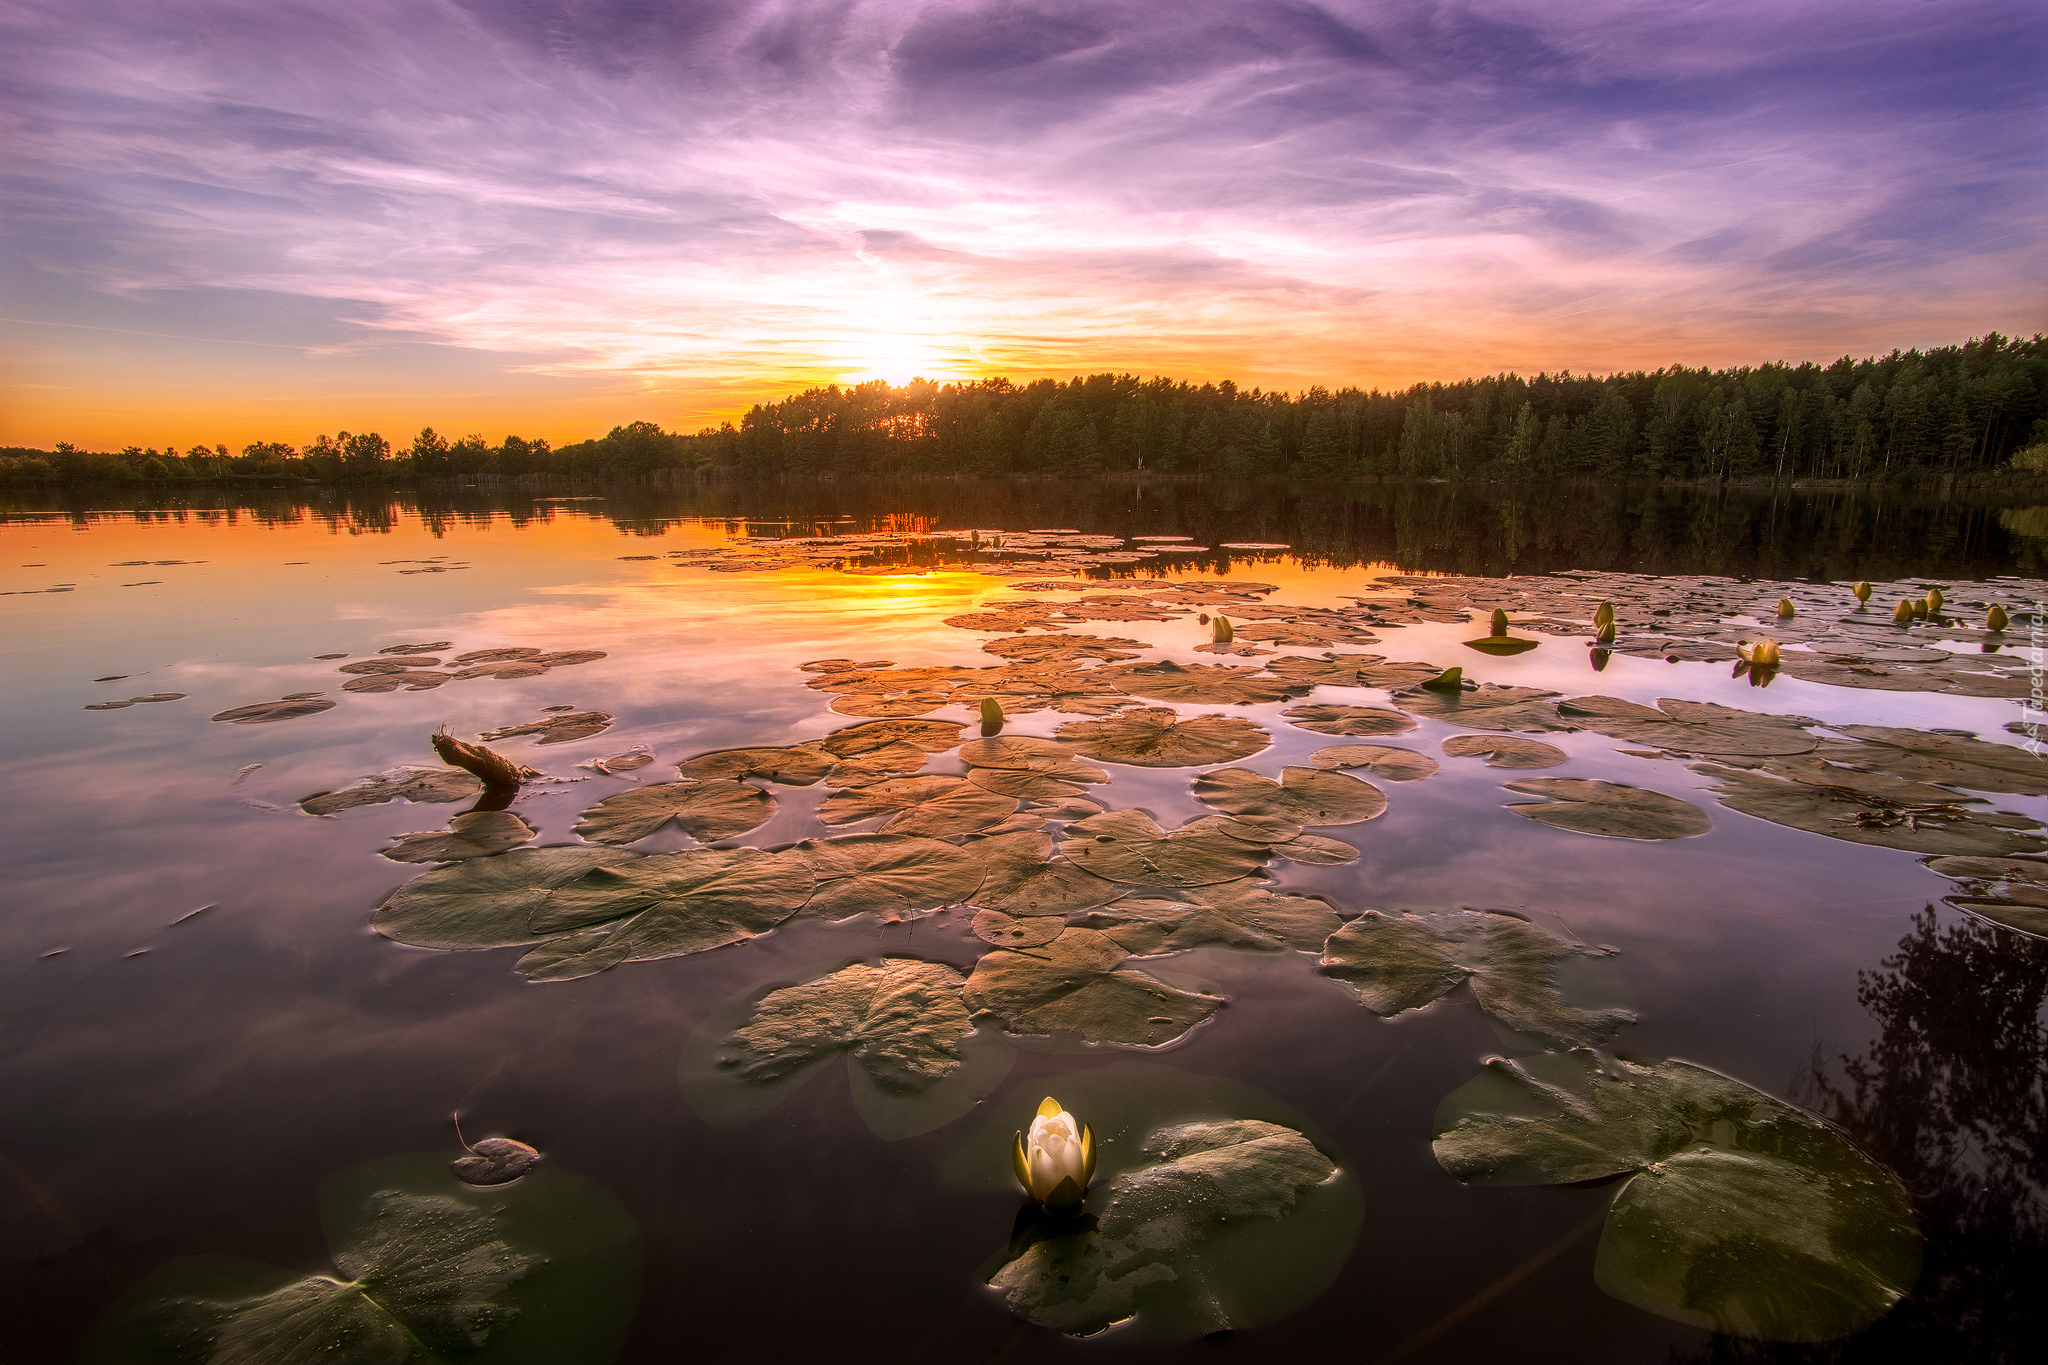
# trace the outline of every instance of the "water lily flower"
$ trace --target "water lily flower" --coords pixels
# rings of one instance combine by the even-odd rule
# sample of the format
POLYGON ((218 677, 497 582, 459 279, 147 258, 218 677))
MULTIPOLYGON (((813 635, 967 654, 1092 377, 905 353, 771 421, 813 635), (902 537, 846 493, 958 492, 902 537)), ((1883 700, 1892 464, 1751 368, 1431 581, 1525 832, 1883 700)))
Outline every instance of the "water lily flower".
POLYGON ((1739 656, 1753 668, 1774 668, 1780 665, 1781 660, 1779 643, 1773 639, 1765 637, 1737 647, 1739 656))
POLYGON ((1597 628, 1612 625, 1615 619, 1615 613, 1611 602, 1603 601, 1594 613, 1593 622, 1597 628))
POLYGON ((1944 604, 1945 598, 1939 587, 1928 589, 1925 600, 1929 612, 1939 612, 1944 604))
POLYGON ((1234 628, 1231 622, 1224 616, 1220 614, 1214 618, 1212 628, 1213 642, 1217 644, 1226 644, 1234 642, 1234 628))
POLYGON ((1914 618, 1915 614, 1912 602, 1902 598, 1895 608, 1894 615, 1894 622, 1900 624, 1910 624, 1914 618))
POLYGON ((1867 603, 1872 594, 1871 584, 1867 581, 1858 581, 1852 587, 1852 592, 1860 603, 1867 603))
POLYGON ((1012 1150, 1013 1170, 1029 1197, 1050 1209, 1072 1208, 1083 1199, 1096 1167, 1096 1149, 1091 1129, 1065 1110, 1050 1096, 1042 1101, 1027 1135, 1019 1131, 1012 1150))
POLYGON ((980 718, 984 724, 1000 726, 1007 719, 998 699, 994 697, 984 697, 980 703, 980 718))
POLYGON ((1792 601, 1788 598, 1782 598, 1777 608, 1777 616, 1782 619, 1790 619, 1795 615, 1796 609, 1792 601))
POLYGON ((1611 618, 1599 625, 1596 641, 1603 644, 1612 644, 1616 638, 1616 623, 1611 618))
POLYGON ((1987 611, 1985 623, 1985 628, 1990 631, 1997 632, 2002 632, 2006 630, 2010 622, 2009 614, 2002 605, 1994 604, 1987 611))
POLYGON ((1931 605, 1925 598, 1911 602, 1911 608, 1914 619, 1919 620, 1926 619, 1933 609, 1931 605))

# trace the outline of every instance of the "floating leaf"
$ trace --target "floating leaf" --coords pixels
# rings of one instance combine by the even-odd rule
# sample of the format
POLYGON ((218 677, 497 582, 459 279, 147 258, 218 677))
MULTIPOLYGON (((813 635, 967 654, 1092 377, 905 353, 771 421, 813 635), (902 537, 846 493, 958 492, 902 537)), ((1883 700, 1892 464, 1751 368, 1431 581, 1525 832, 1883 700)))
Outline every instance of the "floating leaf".
POLYGON ((960 1066, 960 1042, 974 1030, 961 999, 962 973, 948 964, 887 957, 878 965, 855 963, 820 979, 771 992, 757 1004, 752 1019, 730 1037, 719 1066, 746 1080, 771 1083, 832 1053, 846 1051, 882 1089, 912 1093, 928 1090, 960 1066))
MULTIPOLYGON (((1509 1028, 1528 1035, 1550 1048, 1603 1044, 1636 1018, 1632 1008, 1576 1003, 1560 977, 1567 964, 1606 959, 1603 951, 1566 941, 1509 912, 1465 909, 1441 913, 1367 911, 1331 935, 1322 962, 1324 971, 1352 989, 1365 1007, 1385 1018, 1427 1005, 1468 980, 1480 1008, 1509 1028)), ((1576 974, 1570 983, 1577 987, 1583 974, 1576 974)))
POLYGON ((957 722, 893 719, 872 721, 848 727, 815 742, 816 747, 843 759, 865 755, 898 744, 909 744, 926 753, 941 752, 959 745, 963 727, 957 722))
POLYGON ((1493 656, 1507 657, 1529 651, 1539 647, 1539 641, 1510 636, 1505 633, 1462 642, 1466 647, 1493 656))
POLYGON ((1869 761, 1857 763, 1896 776, 1961 788, 2007 794, 2048 795, 2048 759, 2016 746, 1988 742, 1969 737, 1901 728, 1864 725, 1843 725, 1832 728, 1878 748, 1870 752, 1869 761))
POLYGON ((447 949, 480 949, 530 945, 551 936, 529 924, 529 914, 545 905, 563 887, 579 881, 594 869, 625 866, 643 857, 623 850, 570 846, 513 851, 427 872, 402 885, 375 913, 371 926, 383 936, 414 946, 447 949))
POLYGON ((992 792, 951 774, 886 779, 865 786, 837 791, 820 806, 817 816, 828 825, 850 824, 883 816, 891 817, 881 830, 886 833, 935 837, 977 833, 999 823, 1017 809, 1017 798, 992 792))
POLYGON ((1264 847, 1246 843, 1210 828, 1181 829, 1168 834, 1141 810, 1113 810, 1070 825, 1059 850, 1073 865, 1104 879, 1125 884, 1188 887, 1216 884, 1248 876, 1262 867, 1267 855, 1264 847))
POLYGON ((2030 859, 1953 856, 1930 859, 1929 870, 1963 883, 1963 889, 1946 897, 1948 903, 2025 933, 2048 937, 2048 863, 2030 859))
POLYGON ((971 922, 971 928, 977 937, 998 947, 1036 947, 1049 943, 1063 932, 1066 926, 1064 919, 1055 915, 1015 916, 1002 911, 984 909, 976 912, 971 922))
POLYGON ((1528 779, 1505 784, 1508 791, 1549 798, 1545 803, 1508 803, 1507 810, 1555 827, 1592 835, 1646 840, 1683 838, 1706 834, 1712 827, 1711 817, 1691 803, 1650 790, 1595 779, 1528 779))
POLYGON ((1118 966, 1130 954, 1108 937, 1088 929, 1070 928, 1043 947, 993 950, 979 958, 962 997, 970 1009, 992 1013, 1009 1033, 1027 1035, 1078 1035, 1083 1041, 1159 1047, 1180 1037, 1226 1003, 1222 999, 1180 990, 1142 972, 1118 966))
POLYGON ((274 1365, 318 1360, 342 1365, 374 1365, 459 1359, 603 1365, 617 1354, 637 1304, 640 1273, 637 1229, 618 1202, 593 1181, 560 1169, 538 1169, 516 1184, 480 1189, 455 1179, 444 1154, 424 1153, 369 1162, 331 1176, 319 1187, 320 1214, 338 1273, 302 1276, 236 1257, 179 1257, 151 1273, 104 1312, 70 1358, 82 1365, 120 1365, 140 1361, 202 1361, 210 1365, 274 1365))
POLYGON ((1278 783, 1242 768, 1215 769, 1198 777, 1192 794, 1208 806, 1236 815, 1268 816, 1303 826, 1334 826, 1364 822, 1383 814, 1387 808, 1386 796, 1370 783, 1319 767, 1287 766, 1278 783))
POLYGON ((1485 757, 1487 766, 1512 769, 1540 769, 1556 766, 1566 761, 1568 755, 1563 749, 1544 742, 1513 735, 1459 735, 1446 738, 1441 745, 1442 752, 1453 757, 1485 757))
POLYGON ((1396 693, 1393 703, 1415 715, 1473 729, 1504 731, 1560 731, 1578 728, 1574 722, 1560 718, 1555 692, 1533 688, 1505 686, 1487 683, 1474 690, 1439 691, 1420 688, 1396 693))
POLYGON ((1415 729, 1417 723, 1412 717, 1399 711, 1337 704, 1311 704, 1291 708, 1281 713, 1294 726, 1318 733, 1362 737, 1399 734, 1415 729))
POLYGON ((402 766, 359 779, 345 787, 304 797, 297 804, 308 814, 323 816, 366 805, 380 804, 399 799, 417 803, 449 803, 469 799, 481 792, 482 784, 470 773, 454 770, 402 766))
POLYGON ((835 790, 863 786, 882 779, 916 773, 928 761, 929 755, 925 750, 909 743, 894 742, 847 759, 839 760, 823 780, 824 787, 835 790))
POLYGON ((1879 1319, 1914 1286, 1921 1268, 1921 1241, 1907 1194, 1894 1176, 1827 1123, 1737 1082, 1685 1062, 1629 1058, 1608 1060, 1586 1049, 1513 1061, 1498 1059, 1438 1107, 1433 1144, 1440 1165, 1464 1183, 1487 1185, 1560 1184, 1627 1175, 1611 1207, 1595 1262, 1595 1280, 1607 1293, 1644 1309, 1706 1330, 1769 1340, 1822 1341, 1848 1336, 1879 1319))
POLYGON ((358 676, 372 676, 401 673, 417 669, 432 669, 439 666, 440 660, 434 657, 405 656, 372 659, 341 665, 336 671, 346 674, 358 676))
POLYGON ((1715 780, 1714 794, 1727 807, 1771 822, 1850 842, 1936 854, 2000 856, 2044 851, 2048 844, 2037 822, 2015 814, 1966 810, 1959 797, 1954 803, 1902 805, 1848 791, 1786 780, 1718 765, 1699 764, 1692 769, 1715 780))
POLYGON ((1805 728, 1819 723, 1809 717, 1748 712, 1712 704, 1663 698, 1654 709, 1608 697, 1575 697, 1559 704, 1560 714, 1582 728, 1593 729, 1617 739, 1674 753, 1755 756, 1789 755, 1810 752, 1820 741, 1805 728))
POLYGON ((1399 782, 1426 779, 1440 771, 1437 762, 1427 755, 1400 747, 1376 745, 1339 745, 1321 749, 1310 755, 1309 764, 1318 769, 1364 769, 1382 780, 1399 782))
POLYGON ((1285 656, 1269 661, 1265 666, 1266 672, 1314 684, 1353 687, 1399 689, 1411 687, 1437 675, 1438 670, 1427 663, 1393 662, 1376 655, 1327 653, 1320 658, 1285 656))
POLYGON ((565 712, 546 716, 541 720, 520 725, 509 726, 486 732, 480 737, 485 741, 493 741, 521 735, 536 735, 540 745, 552 745, 591 737, 608 730, 614 718, 602 712, 565 712))
POLYGON ((451 1173, 464 1184, 478 1187, 501 1186, 523 1178, 541 1158, 538 1150, 525 1143, 501 1137, 487 1137, 468 1147, 469 1154, 450 1163, 451 1173))
POLYGON ((1177 899, 1129 898, 1088 916, 1081 925, 1103 933, 1134 956, 1149 956, 1213 945, 1241 950, 1318 952, 1343 923, 1334 908, 1321 898, 1275 893, 1264 884, 1250 878, 1189 890, 1177 899))
POLYGON ((1114 883, 1094 875, 1067 861, 1052 859, 1053 841, 1043 833, 1023 832, 989 836, 963 845, 962 851, 974 857, 984 870, 983 881, 970 900, 974 905, 1020 916, 1061 916, 1107 904, 1126 894, 1114 883))
POLYGON ((535 830, 511 811, 467 811, 450 818, 448 829, 393 835, 393 846, 382 851, 384 858, 407 863, 454 862, 501 853, 535 837, 535 830))
POLYGON ((373 675, 353 678, 342 685, 342 690, 352 693, 387 693, 399 690, 431 690, 453 679, 454 674, 415 670, 405 671, 380 672, 373 675))
POLYGON ((526 661, 537 658, 544 651, 531 647, 507 647, 466 652, 453 658, 450 662, 460 666, 526 661))
POLYGON ((1290 840, 1269 846, 1272 855, 1286 860, 1315 865, 1342 865, 1357 861, 1360 855, 1357 849, 1344 841, 1315 835, 1301 834, 1290 840))
POLYGON ((1270 745, 1270 735, 1248 719, 1214 714, 1181 719, 1171 708, 1131 708, 1100 720, 1068 722, 1057 728, 1055 735, 1084 755, 1104 761, 1150 767, 1185 767, 1227 762, 1253 755, 1270 745))
POLYGON ((1090 659, 1112 662, 1134 659, 1137 653, 1150 647, 1143 642, 1119 637, 1104 637, 1082 634, 1064 634, 1055 636, 1019 636, 983 641, 981 647, 984 651, 1012 661, 1027 663, 1067 663, 1090 659))
POLYGON ((886 923, 910 919, 929 911, 969 900, 984 881, 984 862, 961 848, 936 839, 884 833, 802 841, 786 851, 810 865, 817 882, 806 912, 815 917, 837 922, 864 913, 875 914, 886 923))
POLYGON ((1313 685, 1299 679, 1262 676, 1259 670, 1219 665, 1183 665, 1167 661, 1142 664, 1117 664, 1098 669, 1088 675, 1092 683, 1105 683, 1122 692, 1152 700, 1198 704, 1249 704, 1273 702, 1306 694, 1313 685))
POLYGON ((719 779, 645 785, 614 794, 582 812, 573 832, 593 843, 621 845, 647 838, 674 821, 696 840, 707 842, 734 837, 761 826, 775 814, 777 804, 770 794, 738 781, 719 779))
POLYGON ((275 722, 318 714, 334 707, 336 702, 312 695, 233 708, 214 714, 210 719, 215 722, 225 722, 242 724, 275 722))

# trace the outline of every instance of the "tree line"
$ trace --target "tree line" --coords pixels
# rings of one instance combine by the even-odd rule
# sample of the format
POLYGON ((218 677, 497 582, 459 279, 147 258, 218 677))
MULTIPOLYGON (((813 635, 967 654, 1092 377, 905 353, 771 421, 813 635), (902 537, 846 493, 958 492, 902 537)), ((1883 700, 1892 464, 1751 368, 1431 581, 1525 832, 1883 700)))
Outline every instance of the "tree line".
POLYGON ((224 446, 89 452, 61 443, 52 451, 0 451, 0 473, 66 483, 221 479, 354 481, 643 478, 670 472, 748 479, 955 475, 1085 476, 1138 471, 1223 477, 1746 480, 1819 478, 1911 483, 2014 467, 2048 474, 2048 338, 1989 335, 1958 345, 1859 359, 1718 369, 1677 367, 1608 375, 1507 374, 1393 391, 1313 388, 1298 394, 1109 373, 1019 385, 1000 378, 944 385, 929 381, 821 386, 751 410, 737 423, 684 435, 642 420, 560 448, 510 435, 494 447, 478 435, 452 441, 428 428, 400 450, 375 433, 323 435, 305 449, 259 441, 232 456, 224 446))

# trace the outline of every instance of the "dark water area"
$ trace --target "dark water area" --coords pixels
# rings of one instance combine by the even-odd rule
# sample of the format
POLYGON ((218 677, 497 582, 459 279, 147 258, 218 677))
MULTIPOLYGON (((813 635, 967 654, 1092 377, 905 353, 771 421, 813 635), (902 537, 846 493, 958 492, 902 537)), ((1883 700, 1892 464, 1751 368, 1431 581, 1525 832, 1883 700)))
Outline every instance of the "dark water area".
MULTIPOLYGON (((711 750, 813 742, 857 723, 799 665, 825 659, 984 669, 986 631, 943 622, 1023 595, 931 540, 857 546, 853 566, 722 564, 740 536, 1065 528, 1097 536, 1184 536, 1207 551, 1077 572, 1184 587, 1271 582, 1270 601, 1338 612, 1389 573, 1534 574, 1565 570, 1765 578, 1851 608, 1846 579, 1927 581, 1968 602, 1989 579, 2041 577, 2048 509, 1849 491, 1111 481, 417 492, 31 498, 0 500, 7 734, 0 788, 8 892, 0 931, 0 1364, 286 1358, 115 1338, 106 1323, 193 1266, 257 1293, 337 1270, 351 1201, 385 1188, 454 1194, 455 1129, 532 1143, 544 1161, 502 1197, 544 1258, 499 1295, 522 1315, 435 1359, 655 1362, 833 1357, 861 1361, 1457 1361, 1493 1357, 1599 1362, 2033 1360, 2048 1340, 2048 941, 1946 904, 1956 885, 1911 848, 1854 842, 1735 811, 1695 765, 1588 728, 1536 734, 1566 754, 1550 771, 1504 772, 1441 748, 1471 727, 1426 714, 1385 742, 1441 764, 1426 780, 1382 780, 1385 814, 1314 831, 1356 850, 1352 862, 1272 861, 1277 888, 1360 912, 1508 910, 1561 941, 1608 950, 1633 1014, 1611 1052, 1694 1063, 1829 1122, 1910 1195, 1923 1269, 1901 1301, 1853 1335, 1806 1343, 1719 1334, 1602 1292, 1595 1260, 1624 1179, 1497 1187, 1452 1180, 1431 1147, 1440 1104, 1495 1059, 1543 1055, 1463 988, 1381 1019, 1303 953, 1208 946, 1129 962, 1172 987, 1228 1002, 1162 1047, 979 1030, 957 1114, 897 1106, 836 1054, 765 1107, 730 1106, 707 1090, 701 1061, 765 989, 892 957, 972 969, 990 950, 959 906, 902 920, 793 918, 743 943, 551 981, 520 976, 521 947, 444 952, 375 933, 372 912, 428 867, 379 857, 396 836, 442 827, 463 805, 395 800, 311 816, 299 800, 405 765, 438 768, 428 737, 440 727, 466 739, 573 709, 611 717, 603 733, 552 745, 510 736, 493 746, 546 774, 512 806, 544 846, 580 846, 579 813, 711 750), (1023 1240, 1008 1144, 1047 1094, 1096 1124, 1112 1172, 1158 1124, 1258 1119, 1300 1132, 1338 1169, 1280 1241, 1248 1225, 1214 1233, 1217 1337, 1148 1341, 1142 1322, 1080 1337, 1028 1321, 986 1283, 1023 1240), (1712 828, 1686 838, 1600 838, 1514 815, 1502 784, 1522 777, 1591 779, 1656 791, 1707 814, 1712 828), (435 661, 485 649, 603 652, 588 662, 382 693, 344 690, 344 668, 429 641, 435 661), (208 718, 303 692, 334 706, 273 724, 208 718), (612 772, 588 765, 640 750, 653 762, 612 772)), ((1480 615, 1378 626, 1371 652, 1570 697, 1679 698, 1842 725, 1962 732, 2016 746, 2014 697, 1835 686, 1786 673, 1763 691, 1722 663, 1600 657, 1560 626, 1512 659, 1466 652, 1480 615)), ((1281 715, 1298 701, 1389 708, 1389 688, 1327 686, 1288 700, 1177 707, 1250 720, 1270 742, 1241 766, 1272 777, 1342 742, 1281 715)), ((1110 763, 1088 798, 1174 826, 1214 812, 1191 789, 1197 769, 1110 763)), ((759 783, 777 804, 760 828, 711 844, 769 849, 878 828, 820 819, 829 788, 759 783)), ((1185 665, 1264 663, 1198 652, 1211 630, 1186 614, 1073 626, 1185 665)), ((1971 788, 1958 799, 2040 822, 2048 796, 1971 788)), ((1978 655, 1970 623, 1916 628, 1915 647, 1978 655)), ((1019 708, 1004 733, 1045 738, 1080 715, 1019 708)), ((705 846, 672 825, 630 847, 659 854, 705 846)), ((945 750, 923 772, 967 771, 945 750)))

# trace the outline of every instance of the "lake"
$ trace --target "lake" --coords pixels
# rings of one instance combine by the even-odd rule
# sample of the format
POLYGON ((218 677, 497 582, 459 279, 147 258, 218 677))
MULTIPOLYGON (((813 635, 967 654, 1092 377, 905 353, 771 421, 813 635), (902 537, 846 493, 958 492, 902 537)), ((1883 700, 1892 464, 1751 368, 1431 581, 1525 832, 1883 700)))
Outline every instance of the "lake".
POLYGON ((13 1305, 9 1361, 265 1361, 328 1342, 327 1360, 652 1361, 828 1354, 863 1360, 1164 1360, 1218 1348, 1255 1361, 2022 1359, 2038 1348, 2048 1225, 2043 1005, 2048 989, 2048 766, 2032 751, 2048 509, 1870 491, 965 482, 641 489, 9 492, 0 502, 8 709, 8 913, 0 925, 0 1284, 13 1305), (1050 1096, 1090 1126, 1096 1168, 1082 1207, 1038 1212, 1012 1175, 1012 1146, 1050 1096), (435 752, 441 730, 529 770, 496 800, 435 752))

